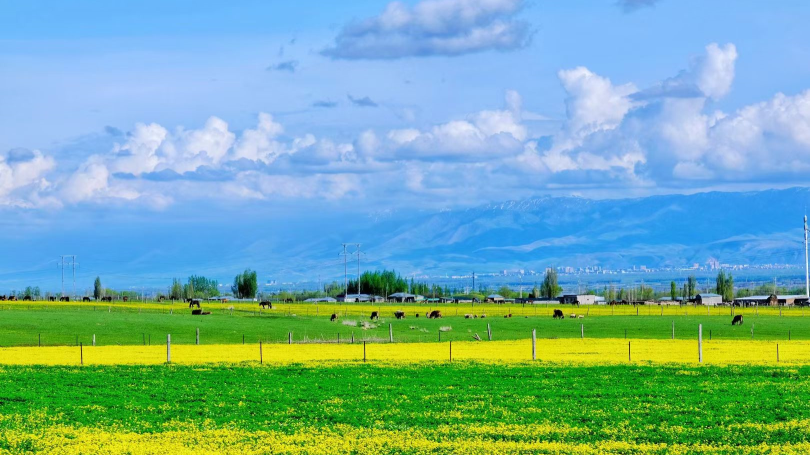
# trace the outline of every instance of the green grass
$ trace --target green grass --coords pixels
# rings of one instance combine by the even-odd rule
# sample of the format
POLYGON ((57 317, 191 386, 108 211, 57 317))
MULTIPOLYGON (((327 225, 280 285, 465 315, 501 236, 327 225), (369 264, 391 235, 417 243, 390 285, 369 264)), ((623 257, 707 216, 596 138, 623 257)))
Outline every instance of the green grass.
POLYGON ((810 367, 793 369, 749 366, 719 367, 631 366, 564 367, 521 364, 509 366, 460 363, 449 365, 396 366, 340 365, 269 367, 229 366, 182 367, 4 367, 0 372, 0 444, 0 449, 14 449, 12 442, 5 440, 4 431, 24 427, 46 431, 49 421, 72 427, 108 428, 146 433, 193 428, 220 428, 291 433, 307 428, 342 430, 337 426, 394 431, 416 430, 429 435, 438 428, 450 427, 449 438, 471 437, 463 432, 478 426, 549 424, 558 429, 539 435, 520 433, 511 436, 494 432, 480 436, 501 443, 517 438, 592 444, 607 440, 637 443, 748 446, 808 442, 807 421, 810 417, 810 367), (747 424, 773 425, 786 422, 796 428, 791 432, 777 426, 735 428, 747 424), (26 417, 39 413, 35 420, 26 417))
POLYGON ((586 338, 623 338, 641 338, 666 339, 671 337, 673 320, 676 328, 676 338, 696 338, 698 324, 703 324, 705 337, 715 339, 751 339, 752 326, 756 340, 810 339, 810 311, 807 318, 796 316, 786 317, 746 314, 744 326, 730 326, 730 316, 683 315, 593 316, 582 319, 554 320, 548 316, 474 319, 450 316, 436 321, 410 316, 404 320, 385 317, 369 330, 343 325, 342 320, 368 321, 367 317, 347 317, 331 323, 327 315, 308 315, 289 316, 279 312, 256 314, 244 311, 233 313, 218 311, 206 316, 191 316, 188 309, 180 307, 172 314, 156 312, 140 312, 135 308, 115 308, 109 313, 105 307, 80 306, 76 307, 23 307, 0 310, 0 346, 36 346, 40 341, 44 345, 72 345, 78 342, 90 344, 95 333, 97 345, 138 345, 151 340, 153 344, 163 343, 170 332, 174 343, 194 343, 196 329, 200 328, 202 344, 229 343, 256 342, 287 342, 288 333, 292 331, 294 342, 309 341, 335 342, 339 334, 342 343, 348 341, 354 333, 355 339, 388 341, 388 323, 393 325, 395 342, 437 341, 440 327, 449 326, 452 330, 441 334, 442 341, 471 340, 475 332, 485 339, 487 323, 491 325, 494 340, 525 339, 530 337, 531 329, 537 329, 539 338, 580 338, 580 324, 584 324, 586 338))

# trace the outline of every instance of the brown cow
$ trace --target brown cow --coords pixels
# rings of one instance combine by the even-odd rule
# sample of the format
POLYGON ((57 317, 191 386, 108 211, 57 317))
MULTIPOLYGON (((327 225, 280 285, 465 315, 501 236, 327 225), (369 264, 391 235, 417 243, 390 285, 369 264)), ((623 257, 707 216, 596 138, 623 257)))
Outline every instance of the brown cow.
POLYGON ((556 319, 564 319, 565 317, 561 309, 555 309, 553 313, 553 318, 556 319))
POLYGON ((201 308, 200 305, 200 300, 196 299, 194 299, 189 302, 189 308, 191 308, 194 306, 198 307, 196 308, 201 308))
POLYGON ((124 296, 122 300, 125 302, 126 302, 130 299, 128 298, 130 297, 124 296))
POLYGON ((373 320, 378 320, 379 318, 379 316, 378 311, 373 311, 371 314, 370 319, 373 320))
POLYGON ((330 318, 331 323, 332 322, 336 321, 338 317, 337 314, 333 313, 330 318))
POLYGON ((441 311, 437 310, 433 310, 428 314, 428 318, 432 319, 441 318, 442 318, 442 315, 441 311))
POLYGON ((395 314, 396 319, 403 319, 405 318, 405 314, 404 311, 395 311, 394 316, 395 314))

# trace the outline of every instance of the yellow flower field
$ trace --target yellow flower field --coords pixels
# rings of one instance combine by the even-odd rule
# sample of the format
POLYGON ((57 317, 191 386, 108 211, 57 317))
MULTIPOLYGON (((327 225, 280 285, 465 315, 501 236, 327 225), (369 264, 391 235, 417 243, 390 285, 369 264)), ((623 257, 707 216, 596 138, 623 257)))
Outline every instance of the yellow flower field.
MULTIPOLYGON (((604 339, 538 339, 537 344, 537 361, 579 364, 608 364, 641 362, 698 364, 698 344, 695 340, 604 339)), ((158 364, 167 362, 167 346, 121 346, 47 347, 0 348, 0 364, 13 365, 76 365, 83 361, 85 365, 158 364)), ((810 364, 810 341, 703 341, 703 358, 705 364, 777 364, 777 345, 780 364, 810 364)), ((350 344, 264 344, 261 348, 261 360, 268 364, 320 362, 363 362, 363 343, 350 344)), ((451 343, 376 343, 366 345, 366 359, 372 362, 393 363, 446 362, 451 360, 451 343)), ((260 362, 260 349, 258 344, 242 345, 171 345, 171 363, 182 364, 260 362)), ((518 341, 464 342, 452 343, 452 361, 504 362, 528 362, 532 360, 531 340, 518 341)))
POLYGON ((158 454, 194 455, 209 454, 340 454, 344 453, 361 454, 396 453, 423 454, 448 453, 482 454, 533 453, 574 454, 628 454, 749 453, 804 454, 810 452, 810 443, 768 445, 764 444, 750 447, 737 447, 729 445, 680 444, 657 444, 607 440, 593 444, 537 440, 543 435, 541 425, 489 425, 456 427, 427 432, 411 430, 390 431, 378 429, 361 429, 342 425, 329 430, 307 429, 290 434, 273 431, 249 431, 225 429, 201 429, 192 428, 187 431, 169 431, 153 433, 139 433, 90 428, 73 428, 59 424, 46 427, 48 432, 17 430, 11 430, 4 435, 13 447, 30 447, 37 451, 53 454, 73 455, 90 453, 116 455, 124 453, 135 455, 158 454), (451 430, 472 436, 461 439, 433 434, 451 430), (490 438, 476 438, 474 434, 505 434, 510 437, 495 442, 490 438))

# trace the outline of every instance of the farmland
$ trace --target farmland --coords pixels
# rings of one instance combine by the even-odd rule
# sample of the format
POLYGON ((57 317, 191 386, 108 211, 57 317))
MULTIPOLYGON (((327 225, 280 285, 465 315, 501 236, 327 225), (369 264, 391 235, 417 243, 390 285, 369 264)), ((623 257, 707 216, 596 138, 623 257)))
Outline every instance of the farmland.
POLYGON ((603 307, 474 305, 437 307, 447 316, 437 320, 426 319, 423 314, 434 306, 409 304, 351 305, 278 304, 270 311, 245 303, 202 304, 211 315, 193 316, 184 304, 129 302, 123 304, 12 302, 0 305, 0 453, 412 453, 808 453, 810 447, 810 317, 801 308, 603 307), (697 326, 703 325, 703 363, 698 363, 697 326), (744 315, 743 326, 730 325, 731 312, 744 315), (531 330, 537 333, 536 360, 532 360, 531 330), (564 309, 565 320, 551 319, 554 308, 564 309), (394 310, 407 311, 404 321, 393 318, 394 310), (167 362, 167 335, 171 334, 171 362, 167 362), (369 320, 370 311, 380 311, 379 321, 369 320), (465 313, 488 316, 466 319, 465 313))
POLYGON ((499 365, 464 362, 451 364, 403 365, 360 365, 214 366, 4 367, 0 379, 0 450, 7 452, 49 451, 60 453, 631 453, 807 453, 810 424, 810 369, 754 366, 700 367, 668 366, 603 366, 575 367, 531 364, 499 365))

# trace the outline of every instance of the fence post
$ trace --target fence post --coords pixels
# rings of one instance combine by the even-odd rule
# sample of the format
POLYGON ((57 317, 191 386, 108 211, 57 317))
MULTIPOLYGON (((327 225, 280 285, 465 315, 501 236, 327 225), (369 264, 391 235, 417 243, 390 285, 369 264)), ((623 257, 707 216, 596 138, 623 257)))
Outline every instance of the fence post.
POLYGON ((532 360, 536 360, 536 329, 532 329, 532 360))
POLYGON ((671 339, 675 340, 675 323, 673 319, 672 324, 672 332, 671 339))
POLYGON ((41 347, 41 334, 38 334, 38 346, 41 347))
POLYGON ((196 328, 196 345, 199 345, 200 343, 200 333, 199 328, 196 328))
POLYGON ((699 358, 699 363, 702 363, 703 359, 702 342, 702 324, 699 324, 698 342, 699 358))
MULTIPOLYGON (((83 365, 83 348, 82 343, 79 344, 80 348, 80 364, 83 365)), ((777 346, 777 360, 778 358, 778 344, 777 346)))
POLYGON ((243 340, 243 346, 245 343, 245 336, 243 333, 242 342, 243 340))
POLYGON ((438 342, 441 342, 441 331, 439 328, 438 335, 438 342))
POLYGON ((260 364, 263 364, 263 357, 262 346, 262 342, 260 339, 259 343, 260 359, 260 364))
POLYGON ((171 363, 171 338, 170 334, 167 334, 167 364, 171 363))
POLYGON ((490 341, 492 341, 492 333, 491 328, 489 323, 487 323, 487 327, 488 339, 490 341))
POLYGON ((339 345, 340 341, 340 333, 337 333, 337 342, 339 345))
POLYGON ((352 331, 351 336, 351 342, 353 345, 354 341, 354 334, 352 331))
POLYGON ((788 339, 790 342, 791 338, 791 332, 789 329, 789 335, 788 339))
POLYGON ((92 346, 96 347, 96 336, 97 335, 93 334, 92 339, 92 346))
POLYGON ((584 339, 584 324, 581 324, 581 338, 584 339))
POLYGON ((389 341, 392 342, 394 341, 393 337, 393 333, 392 324, 389 323, 389 341))
POLYGON ((292 333, 290 332, 288 332, 288 344, 292 345, 292 333))

